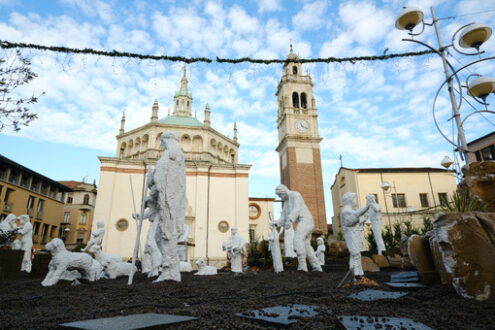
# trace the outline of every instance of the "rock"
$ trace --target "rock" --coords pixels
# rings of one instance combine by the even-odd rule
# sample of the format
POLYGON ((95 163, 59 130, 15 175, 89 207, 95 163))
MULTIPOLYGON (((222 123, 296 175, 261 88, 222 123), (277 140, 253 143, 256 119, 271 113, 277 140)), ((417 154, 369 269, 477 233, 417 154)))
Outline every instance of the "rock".
POLYGON ((361 259, 363 271, 366 272, 376 272, 380 271, 380 268, 375 264, 371 258, 367 257, 362 257, 361 259))
MULTIPOLYGON (((470 194, 478 196, 482 201, 487 203, 495 200, 495 161, 485 161, 481 162, 473 162, 469 164, 469 169, 465 173, 467 187, 470 194)), ((495 202, 489 204, 485 210, 487 212, 495 212, 495 202)))
POLYGON ((421 282, 425 284, 433 283, 439 281, 439 277, 436 271, 433 260, 430 250, 429 244, 429 240, 421 236, 417 235, 412 235, 408 241, 408 253, 411 263, 417 268, 421 282))
POLYGON ((380 268, 389 268, 390 266, 388 259, 385 256, 381 255, 376 255, 375 253, 372 257, 373 262, 380 268))
POLYGON ((409 241, 409 237, 403 236, 401 239, 399 244, 400 248, 400 252, 402 256, 408 256, 409 250, 408 252, 409 241))
POLYGON ((430 251, 431 253, 436 272, 437 272, 440 278, 442 284, 450 284, 452 280, 451 276, 447 271, 443 263, 442 257, 437 239, 436 238, 433 233, 429 238, 430 251))
POLYGON ((397 254, 394 255, 389 257, 388 258, 389 264, 391 268, 402 268, 402 265, 401 256, 397 254))
POLYGON ((347 246, 345 242, 331 239, 327 241, 328 247, 328 254, 335 257, 340 256, 344 256, 348 254, 348 251, 347 246))
POLYGON ((440 213, 435 216, 434 229, 446 271, 452 276, 452 283, 457 292, 465 297, 475 298, 478 300, 495 299, 495 213, 466 212, 464 213, 440 213))

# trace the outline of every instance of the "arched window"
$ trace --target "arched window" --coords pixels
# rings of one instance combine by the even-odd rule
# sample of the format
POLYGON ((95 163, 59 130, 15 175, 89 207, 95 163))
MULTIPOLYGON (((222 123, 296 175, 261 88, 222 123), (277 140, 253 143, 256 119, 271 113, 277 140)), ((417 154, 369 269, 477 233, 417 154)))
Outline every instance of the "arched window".
POLYGON ((292 73, 295 75, 297 75, 298 71, 297 66, 294 65, 292 68, 292 73))
POLYGON ((301 107, 305 109, 307 108, 307 100, 306 95, 303 91, 303 93, 301 93, 301 107))
POLYGON ((85 205, 89 205, 89 195, 87 194, 85 194, 83 200, 83 204, 85 205))
POLYGON ((80 216, 79 220, 79 224, 84 225, 86 224, 87 217, 86 213, 81 213, 80 216))
POLYGON ((299 96, 297 92, 293 92, 292 97, 293 107, 295 108, 299 108, 299 96))

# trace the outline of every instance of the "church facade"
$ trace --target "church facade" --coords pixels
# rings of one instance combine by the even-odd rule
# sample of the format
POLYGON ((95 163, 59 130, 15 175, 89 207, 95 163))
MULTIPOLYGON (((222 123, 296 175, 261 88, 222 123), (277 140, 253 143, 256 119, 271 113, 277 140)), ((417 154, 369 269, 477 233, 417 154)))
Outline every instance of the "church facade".
MULTIPOLYGON (((116 157, 99 157, 101 168, 98 196, 95 208, 95 222, 104 221, 106 230, 102 246, 105 253, 118 254, 126 258, 132 257, 137 231, 137 222, 132 218, 132 214, 140 211, 146 173, 149 165, 152 169, 161 155, 160 136, 167 131, 174 131, 180 136, 180 144, 186 158, 186 188, 187 206, 185 223, 189 225, 190 231, 187 253, 188 260, 193 261, 201 257, 209 264, 220 267, 226 263, 226 256, 221 244, 230 236, 230 228, 238 227, 238 232, 246 241, 250 235, 248 183, 250 165, 238 163, 239 144, 237 140, 237 129, 234 122, 232 139, 220 133, 210 126, 210 109, 207 103, 204 112, 204 121, 200 122, 192 114, 193 96, 188 90, 185 68, 180 90, 174 94, 173 114, 160 119, 158 117, 159 105, 156 99, 152 106, 150 121, 145 125, 129 131, 125 131, 125 115, 123 115, 117 140, 116 157)), ((139 247, 143 249, 148 229, 148 221, 144 220, 139 247)))

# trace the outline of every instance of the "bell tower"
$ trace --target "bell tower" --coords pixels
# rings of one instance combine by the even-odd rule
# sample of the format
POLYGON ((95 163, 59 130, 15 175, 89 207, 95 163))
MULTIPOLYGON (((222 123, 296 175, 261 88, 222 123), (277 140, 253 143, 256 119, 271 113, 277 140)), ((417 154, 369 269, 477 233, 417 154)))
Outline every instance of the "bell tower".
POLYGON ((279 138, 279 146, 275 149, 279 152, 280 162, 281 183, 285 185, 291 190, 297 191, 301 194, 315 221, 315 229, 323 233, 327 231, 327 227, 320 153, 320 143, 322 139, 319 135, 318 130, 317 111, 313 94, 313 85, 310 74, 302 74, 302 66, 298 56, 294 53, 291 45, 289 54, 283 68, 283 75, 278 85, 276 95, 278 99, 278 116, 277 123, 279 138))

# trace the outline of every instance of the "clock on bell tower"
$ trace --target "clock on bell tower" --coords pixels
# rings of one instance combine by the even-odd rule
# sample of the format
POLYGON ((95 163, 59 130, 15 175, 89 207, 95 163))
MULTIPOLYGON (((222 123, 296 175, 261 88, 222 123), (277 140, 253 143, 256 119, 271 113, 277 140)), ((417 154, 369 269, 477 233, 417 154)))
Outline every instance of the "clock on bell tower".
POLYGON ((277 124, 279 136, 279 144, 277 149, 280 159, 281 182, 291 190, 297 191, 301 194, 315 221, 315 229, 326 233, 327 226, 321 165, 320 146, 322 139, 318 133, 317 111, 313 94, 313 83, 309 74, 303 75, 301 62, 296 61, 300 58, 294 53, 291 45, 287 61, 283 67, 284 71, 277 88, 278 106, 278 115, 277 124))

